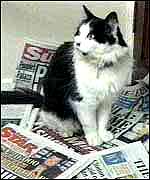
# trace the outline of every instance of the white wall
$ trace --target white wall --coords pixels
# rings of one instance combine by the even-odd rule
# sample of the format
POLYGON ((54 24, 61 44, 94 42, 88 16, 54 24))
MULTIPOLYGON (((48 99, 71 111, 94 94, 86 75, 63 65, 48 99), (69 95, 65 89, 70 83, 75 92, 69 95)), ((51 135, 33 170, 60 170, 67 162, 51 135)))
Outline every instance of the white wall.
POLYGON ((122 32, 126 40, 131 48, 132 53, 133 41, 133 35, 132 31, 133 19, 134 1, 49 1, 19 1, 21 2, 13 1, 3 1, 1 4, 2 15, 1 18, 2 22, 1 41, 2 54, 1 55, 1 72, 2 78, 11 78, 15 76, 16 61, 19 59, 19 56, 23 42, 24 37, 35 40, 42 41, 49 43, 60 43, 64 41, 72 40, 74 33, 82 15, 82 5, 86 4, 92 12, 96 15, 101 17, 105 17, 110 11, 116 11, 118 14, 122 32))

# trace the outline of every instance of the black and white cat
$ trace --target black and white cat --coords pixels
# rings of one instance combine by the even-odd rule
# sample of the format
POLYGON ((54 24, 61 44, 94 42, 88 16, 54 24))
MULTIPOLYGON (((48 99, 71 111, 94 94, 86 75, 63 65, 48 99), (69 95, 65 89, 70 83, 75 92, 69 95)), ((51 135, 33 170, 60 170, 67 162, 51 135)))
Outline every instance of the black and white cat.
POLYGON ((72 133, 82 127, 86 138, 90 145, 99 145, 103 142, 111 140, 114 136, 107 129, 107 125, 111 109, 112 102, 115 97, 123 86, 128 83, 129 76, 132 72, 133 60, 129 54, 127 45, 123 38, 122 34, 120 31, 118 19, 116 13, 112 12, 104 19, 97 17, 90 12, 84 5, 83 7, 86 17, 78 27, 74 37, 74 42, 66 42, 57 49, 55 57, 51 61, 48 71, 43 83, 44 103, 40 113, 40 120, 44 124, 50 127, 58 130, 64 134, 72 135, 72 133))

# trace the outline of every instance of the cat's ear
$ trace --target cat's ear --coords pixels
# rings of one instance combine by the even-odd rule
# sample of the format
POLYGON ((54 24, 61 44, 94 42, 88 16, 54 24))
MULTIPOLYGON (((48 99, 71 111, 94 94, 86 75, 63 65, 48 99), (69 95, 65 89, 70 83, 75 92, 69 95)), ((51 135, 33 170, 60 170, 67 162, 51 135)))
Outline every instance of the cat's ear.
POLYGON ((95 17, 93 13, 91 13, 89 9, 84 5, 83 6, 84 12, 86 17, 85 18, 89 20, 95 17))
POLYGON ((105 19, 107 23, 114 25, 119 23, 117 13, 115 12, 111 12, 111 13, 107 15, 105 19))

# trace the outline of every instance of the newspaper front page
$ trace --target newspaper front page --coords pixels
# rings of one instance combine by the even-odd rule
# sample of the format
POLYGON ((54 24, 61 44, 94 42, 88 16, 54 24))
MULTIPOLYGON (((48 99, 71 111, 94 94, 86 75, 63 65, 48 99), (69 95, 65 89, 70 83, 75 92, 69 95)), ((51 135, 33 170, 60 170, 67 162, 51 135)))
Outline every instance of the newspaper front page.
MULTIPOLYGON (((16 74, 15 81, 15 89, 23 88, 25 89, 29 89, 33 90, 42 94, 42 81, 48 69, 49 64, 52 58, 55 54, 56 50, 58 46, 56 43, 52 45, 45 43, 29 39, 25 39, 24 42, 23 48, 18 61, 17 62, 16 74)), ((20 126, 31 130, 32 127, 34 123, 34 120, 36 120, 36 115, 39 111, 37 109, 30 105, 31 106, 27 106, 27 109, 26 114, 31 115, 27 117, 22 119, 20 123, 20 126), (33 117, 34 115, 35 113, 35 117, 33 117)))
POLYGON ((49 45, 45 43, 43 43, 36 41, 27 39, 25 40, 24 41, 24 48, 20 58, 17 65, 16 73, 16 77, 15 88, 25 88, 32 89, 32 90, 40 92, 41 90, 41 83, 42 79, 45 75, 47 71, 49 64, 56 51, 57 46, 55 45, 49 45))
POLYGON ((68 149, 61 145, 47 139, 36 134, 25 130, 16 125, 12 124, 8 124, 8 125, 2 128, 1 135, 2 144, 1 145, 1 168, 2 176, 10 174, 13 176, 19 177, 25 179, 29 178, 30 179, 57 179, 66 178, 68 179, 73 177, 88 165, 88 159, 68 149))

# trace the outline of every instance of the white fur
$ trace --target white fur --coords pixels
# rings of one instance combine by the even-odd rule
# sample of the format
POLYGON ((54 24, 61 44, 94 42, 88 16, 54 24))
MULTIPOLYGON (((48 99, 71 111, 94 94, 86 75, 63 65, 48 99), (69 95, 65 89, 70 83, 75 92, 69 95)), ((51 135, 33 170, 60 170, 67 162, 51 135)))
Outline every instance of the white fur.
MULTIPOLYGON (((114 98, 125 84, 127 84, 129 76, 132 70, 133 61, 128 52, 128 48, 122 47, 116 43, 115 45, 110 46, 108 43, 104 44, 100 44, 93 39, 86 38, 90 30, 89 24, 83 24, 80 29, 80 35, 75 37, 74 41, 74 45, 73 58, 75 66, 75 73, 79 92, 83 98, 83 100, 79 102, 70 100, 74 109, 78 114, 79 119, 83 127, 84 132, 87 140, 90 145, 98 145, 105 141, 108 141, 113 138, 113 135, 107 131, 106 127, 109 119, 109 115, 111 111, 111 105, 114 98), (103 65, 107 62, 113 62, 114 65, 111 67, 103 69, 103 65), (81 52, 88 53, 88 56, 83 56, 81 52), (77 46, 77 43, 80 43, 80 46, 77 46)), ((43 123, 46 124, 51 128, 57 129, 63 133, 70 129, 72 134, 74 128, 78 129, 80 127, 72 121, 63 121, 63 122, 54 115, 50 113, 45 113, 41 112, 41 116, 43 120, 47 120, 43 123)))
POLYGON ((65 137, 72 136, 74 132, 78 132, 76 131, 80 130, 80 124, 79 126, 78 122, 74 121, 71 119, 63 120, 63 121, 54 114, 50 112, 48 112, 41 110, 39 115, 40 119, 39 117, 37 124, 36 122, 36 125, 44 126, 45 125, 49 128, 53 129, 57 131, 63 136, 65 137))
MULTIPOLYGON (((92 39, 87 38, 88 35, 90 31, 89 23, 87 24, 83 24, 80 28, 79 30, 80 34, 79 36, 75 36, 74 38, 75 44, 75 48, 77 48, 82 52, 87 53, 87 52, 89 53, 90 52, 91 57, 92 55, 92 53, 97 49, 99 44, 95 41, 92 39), (77 43, 80 43, 80 47, 76 46, 77 43)), ((102 53, 103 51, 101 47, 102 53)))
POLYGON ((107 132, 106 127, 109 119, 109 115, 111 111, 111 105, 114 98, 119 92, 123 86, 127 83, 129 76, 132 70, 133 61, 128 52, 128 48, 121 46, 117 44, 111 46, 107 44, 101 44, 97 43, 94 39, 88 40, 87 36, 89 28, 89 24, 81 26, 80 31, 80 35, 75 38, 75 49, 76 47, 76 43, 80 43, 80 46, 76 48, 80 50, 74 50, 74 55, 75 69, 78 87, 80 93, 83 98, 82 102, 72 102, 78 113, 81 124, 82 124, 85 135, 90 145, 96 145, 100 144, 104 141, 108 141, 112 139, 113 135, 109 132, 107 132), (113 62, 113 66, 105 69, 101 69, 106 62, 113 62), (88 53, 88 57, 83 55, 79 52, 84 52, 88 53))

